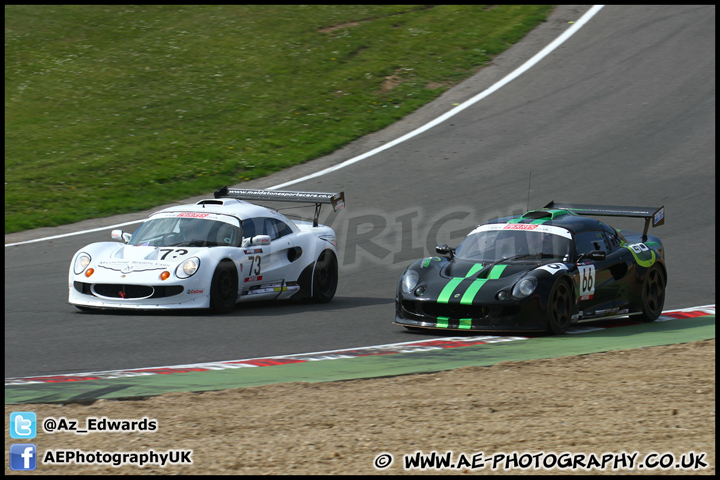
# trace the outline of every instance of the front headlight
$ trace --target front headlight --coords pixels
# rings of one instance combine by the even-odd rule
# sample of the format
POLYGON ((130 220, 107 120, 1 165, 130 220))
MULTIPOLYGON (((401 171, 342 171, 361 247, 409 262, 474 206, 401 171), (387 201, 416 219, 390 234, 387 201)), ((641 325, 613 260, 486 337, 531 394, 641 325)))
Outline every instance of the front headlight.
POLYGON ((74 273, 77 275, 81 274, 87 267, 91 263, 91 258, 89 254, 83 252, 78 255, 75 260, 73 268, 74 273))
POLYGON ((534 277, 526 277, 519 281, 514 287, 512 292, 513 296, 520 298, 529 296, 535 289, 537 285, 537 279, 534 277))
POLYGON ((408 270, 404 275, 402 281, 402 289, 404 293, 408 294, 415 288, 419 281, 419 274, 412 270, 408 270))
POLYGON ((192 257, 182 262, 177 268, 175 273, 178 278, 184 279, 190 277, 198 271, 200 264, 200 260, 196 257, 192 257))

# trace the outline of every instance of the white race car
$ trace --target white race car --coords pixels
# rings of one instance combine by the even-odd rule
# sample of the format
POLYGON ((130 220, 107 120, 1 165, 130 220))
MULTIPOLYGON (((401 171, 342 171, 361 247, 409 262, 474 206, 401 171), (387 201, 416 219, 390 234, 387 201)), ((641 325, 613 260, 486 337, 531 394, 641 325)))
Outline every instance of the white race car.
POLYGON ((328 203, 337 211, 344 207, 344 193, 326 193, 239 189, 224 187, 214 192, 214 198, 202 200, 193 205, 174 206, 154 213, 132 234, 117 230, 112 231, 112 238, 119 241, 93 243, 79 250, 73 257, 69 271, 69 303, 82 310, 99 309, 134 309, 138 310, 208 308, 217 313, 231 312, 239 301, 306 298, 320 303, 329 302, 335 294, 338 282, 338 264, 335 232, 329 227, 317 224, 321 205, 328 203), (294 221, 271 209, 244 201, 287 201, 315 204, 314 222, 294 221))

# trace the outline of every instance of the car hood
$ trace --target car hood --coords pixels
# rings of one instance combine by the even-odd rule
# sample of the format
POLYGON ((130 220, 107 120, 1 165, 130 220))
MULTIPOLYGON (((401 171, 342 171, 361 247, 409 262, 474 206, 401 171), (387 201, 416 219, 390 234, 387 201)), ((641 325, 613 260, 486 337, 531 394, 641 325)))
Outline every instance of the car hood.
POLYGON ((90 245, 83 250, 88 252, 99 267, 121 271, 125 273, 132 271, 137 272, 164 268, 168 268, 194 256, 201 256, 208 248, 196 247, 167 247, 133 246, 111 242, 103 242, 90 245))
POLYGON ((526 263, 503 263, 494 265, 491 263, 482 263, 453 259, 441 268, 439 273, 442 277, 449 278, 466 277, 470 276, 476 278, 486 278, 491 271, 495 270, 497 275, 503 278, 527 272, 537 267, 538 262, 526 263))

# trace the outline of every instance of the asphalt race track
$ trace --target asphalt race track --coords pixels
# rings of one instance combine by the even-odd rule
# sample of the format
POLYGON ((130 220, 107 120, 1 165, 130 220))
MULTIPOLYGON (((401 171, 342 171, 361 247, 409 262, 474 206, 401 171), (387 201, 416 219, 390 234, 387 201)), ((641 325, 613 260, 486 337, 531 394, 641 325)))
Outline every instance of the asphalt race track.
MULTIPOLYGON (((395 283, 403 270, 412 260, 431 254, 436 243, 456 245, 475 224, 528 208, 538 208, 550 201, 665 207, 666 224, 652 232, 664 240, 669 276, 665 310, 715 303, 715 6, 606 6, 571 38, 520 77, 441 124, 398 145, 338 171, 287 187, 292 190, 345 192, 347 208, 336 215, 324 211, 321 219, 335 228, 339 238, 340 281, 336 298, 328 305, 284 304, 247 304, 219 317, 201 313, 85 313, 67 303, 67 272, 73 252, 90 242, 111 240, 109 230, 5 247, 5 378, 159 366, 316 352, 449 336, 449 332, 413 333, 393 324, 395 283)), ((360 140, 333 155, 244 186, 257 189, 275 186, 359 155, 417 128, 493 85, 561 34, 590 7, 564 6, 525 40, 495 60, 494 64, 395 126, 360 140)), ((79 225, 6 235, 6 244, 141 219, 141 214, 84 222, 79 225)), ((619 228, 642 229, 642 221, 608 221, 619 228)))

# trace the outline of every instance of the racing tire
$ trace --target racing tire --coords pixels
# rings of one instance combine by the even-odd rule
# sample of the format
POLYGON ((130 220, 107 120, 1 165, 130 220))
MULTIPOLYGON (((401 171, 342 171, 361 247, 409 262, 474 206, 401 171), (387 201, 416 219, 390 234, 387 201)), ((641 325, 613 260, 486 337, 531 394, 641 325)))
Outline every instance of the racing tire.
POLYGON ((313 291, 312 300, 316 303, 328 303, 335 295, 338 283, 338 262, 334 253, 330 250, 324 250, 320 255, 316 263, 313 275, 313 291))
POLYGON ((570 325, 572 313, 572 290, 568 283, 563 280, 559 280, 553 287, 550 294, 547 307, 547 328, 548 332, 558 335, 563 334, 570 325))
POLYGON ((657 266, 653 266, 647 271, 642 288, 642 312, 637 318, 641 321, 647 323, 655 321, 661 314, 664 306, 665 296, 665 288, 666 282, 661 268, 657 266))
POLYGON ((222 262, 217 268, 213 276, 210 291, 210 309, 215 313, 226 313, 230 312, 235 308, 238 290, 238 276, 235 266, 229 262, 222 262))

